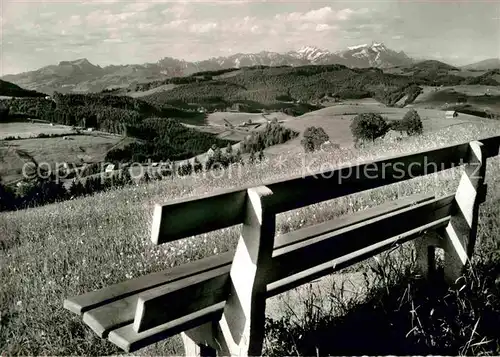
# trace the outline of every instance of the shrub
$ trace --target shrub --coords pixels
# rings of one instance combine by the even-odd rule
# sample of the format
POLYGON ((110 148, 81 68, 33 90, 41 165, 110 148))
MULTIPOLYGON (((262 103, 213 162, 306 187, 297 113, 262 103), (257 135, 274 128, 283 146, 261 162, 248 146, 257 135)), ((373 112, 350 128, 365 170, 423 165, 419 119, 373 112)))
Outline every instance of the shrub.
POLYGON ((410 109, 405 115, 398 125, 400 131, 405 131, 409 135, 418 135, 422 134, 423 130, 423 125, 421 119, 419 115, 415 109, 410 109))
POLYGON ((12 209, 15 205, 15 194, 12 190, 5 186, 0 182, 0 212, 3 211, 12 209))
POLYGON ((318 150, 321 146, 325 142, 329 141, 329 137, 326 133, 322 127, 316 127, 312 126, 307 128, 304 133, 301 143, 304 148, 305 152, 312 152, 318 150))
POLYGON ((354 137, 356 142, 359 140, 369 140, 374 141, 376 138, 384 136, 389 130, 390 126, 388 123, 381 115, 372 113, 363 113, 356 116, 353 120, 350 126, 351 131, 354 137))
POLYGON ((9 112, 10 108, 4 105, 0 104, 0 122, 4 122, 8 121, 9 116, 9 112))
POLYGON ((250 136, 244 139, 241 143, 241 149, 243 153, 248 153, 252 151, 258 152, 268 147, 275 145, 284 143, 298 136, 298 133, 290 129, 283 126, 276 121, 278 120, 273 120, 272 122, 266 125, 265 130, 257 132, 252 132, 250 136))

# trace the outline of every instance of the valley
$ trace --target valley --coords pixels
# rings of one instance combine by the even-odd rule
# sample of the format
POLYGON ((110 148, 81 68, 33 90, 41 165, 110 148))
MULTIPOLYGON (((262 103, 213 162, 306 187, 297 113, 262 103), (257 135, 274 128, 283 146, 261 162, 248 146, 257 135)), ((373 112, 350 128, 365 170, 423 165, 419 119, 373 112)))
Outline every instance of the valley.
MULTIPOLYGON (((145 160, 168 162, 181 166, 207 163, 210 157, 207 153, 210 148, 218 147, 225 153, 228 145, 246 161, 251 153, 243 151, 240 143, 265 131, 270 122, 274 122, 296 134, 289 142, 260 146, 264 156, 294 155, 303 151, 303 133, 310 127, 320 127, 325 131, 331 143, 347 149, 352 148, 355 142, 350 127, 352 120, 359 114, 374 113, 384 118, 389 124, 401 120, 410 108, 416 109, 422 120, 424 133, 429 133, 448 127, 469 123, 480 124, 500 117, 500 83, 496 81, 499 75, 496 70, 476 70, 473 76, 464 75, 473 69, 462 70, 438 61, 425 61, 414 64, 407 61, 397 66, 382 68, 350 68, 339 64, 273 67, 264 65, 242 68, 219 69, 195 73, 187 76, 169 78, 96 93, 55 94, 43 98, 29 97, 14 97, 0 100, 0 106, 8 108, 7 115, 18 119, 0 122, 2 139, 23 139, 3 142, 3 160, 0 164, 0 175, 4 184, 17 183, 22 177, 21 169, 23 162, 14 154, 19 151, 34 161, 67 162, 78 167, 103 162, 127 162, 138 161, 145 165, 145 160), (456 110, 459 116, 451 119, 445 117, 445 110, 456 110)), ((302 54, 318 63, 322 55, 306 55, 314 49, 310 48, 302 54)), ((89 63, 81 61, 81 70, 93 68, 89 63)), ((362 46, 348 51, 365 50, 372 47, 362 46)), ((64 63, 64 67, 71 74, 70 63, 64 63)), ((391 136, 401 135, 392 131, 391 136)), ((9 88, 22 88, 4 85, 9 88)))

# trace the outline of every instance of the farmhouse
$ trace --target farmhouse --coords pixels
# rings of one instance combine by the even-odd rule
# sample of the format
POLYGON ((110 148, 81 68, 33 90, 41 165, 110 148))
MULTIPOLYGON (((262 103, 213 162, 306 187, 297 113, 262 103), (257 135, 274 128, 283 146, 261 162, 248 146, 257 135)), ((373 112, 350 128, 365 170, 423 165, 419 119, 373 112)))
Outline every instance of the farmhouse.
POLYGON ((448 119, 453 118, 458 116, 458 113, 455 111, 446 111, 445 113, 445 117, 448 119))
POLYGON ((107 166, 105 170, 106 173, 112 172, 115 168, 115 165, 114 164, 111 164, 107 165, 107 166))

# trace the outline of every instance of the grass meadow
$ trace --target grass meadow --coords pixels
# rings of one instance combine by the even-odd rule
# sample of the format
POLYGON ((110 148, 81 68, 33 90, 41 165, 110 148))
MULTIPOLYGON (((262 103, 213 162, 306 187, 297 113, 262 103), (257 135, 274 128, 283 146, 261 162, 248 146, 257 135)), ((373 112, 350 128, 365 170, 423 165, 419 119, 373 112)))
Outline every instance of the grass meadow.
POLYGON ((12 122, 0 123, 0 139, 3 139, 7 137, 15 137, 28 138, 36 136, 40 134, 68 134, 74 132, 71 126, 61 125, 52 125, 52 126, 48 123, 41 123, 37 122, 33 123, 26 121, 16 121, 12 122))
POLYGON ((14 182, 23 178, 23 167, 25 163, 35 161, 40 164, 45 163, 50 164, 52 169, 58 164, 67 163, 72 167, 81 165, 85 163, 103 162, 107 152, 112 148, 118 145, 124 145, 134 140, 130 138, 123 139, 118 135, 98 134, 94 134, 69 135, 67 140, 63 137, 41 138, 33 138, 14 140, 7 140, 0 142, 0 175, 5 183, 14 182))
MULTIPOLYGON (((234 248, 238 237, 238 226, 154 247, 149 239, 153 205, 181 197, 201 195, 219 189, 260 183, 301 173, 305 163, 312 169, 320 169, 321 163, 342 164, 460 143, 500 134, 499 126, 466 124, 398 141, 394 139, 382 140, 362 149, 283 156, 282 161, 270 160, 251 166, 243 166, 238 174, 221 173, 219 178, 196 176, 163 180, 97 194, 93 196, 21 211, 0 213, 0 355, 105 355, 122 353, 113 344, 98 338, 82 323, 80 318, 63 309, 63 300, 68 297, 234 248)), ((322 355, 339 353, 369 354, 407 352, 406 346, 416 346, 413 354, 428 351, 444 351, 450 354, 499 354, 499 335, 489 325, 500 320, 500 299, 495 290, 495 275, 498 271, 500 224, 500 158, 489 159, 487 169, 488 196, 481 209, 477 260, 472 273, 468 274, 466 287, 459 292, 434 289, 432 293, 413 274, 411 259, 403 258, 412 251, 410 246, 371 260, 371 264, 361 263, 349 270, 367 277, 363 294, 346 297, 338 286, 325 287, 319 292, 312 284, 305 287, 298 303, 281 296, 275 297, 279 312, 271 311, 269 320, 264 355, 322 355), (346 344, 350 336, 357 339, 360 343, 346 344)), ((455 169, 310 206, 281 214, 277 218, 277 230, 279 234, 364 209, 392 199, 420 192, 432 193, 439 197, 456 191, 461 169, 455 169)), ((183 355, 180 338, 175 337, 138 351, 139 355, 183 355)))

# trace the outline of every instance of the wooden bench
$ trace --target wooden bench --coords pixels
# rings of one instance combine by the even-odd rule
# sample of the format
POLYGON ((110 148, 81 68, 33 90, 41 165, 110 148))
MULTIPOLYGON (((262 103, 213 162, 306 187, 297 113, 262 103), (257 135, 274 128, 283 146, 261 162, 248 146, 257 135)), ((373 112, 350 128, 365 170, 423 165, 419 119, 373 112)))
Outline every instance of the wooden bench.
POLYGON ((64 308, 82 316, 84 322, 99 336, 130 352, 180 333, 183 339, 187 355, 260 355, 263 343, 266 299, 416 238, 417 256, 422 271, 427 275, 434 265, 433 247, 442 247, 445 252, 445 275, 450 284, 459 277, 473 252, 477 228, 478 209, 486 192, 484 183, 486 157, 497 155, 500 137, 479 141, 336 169, 320 176, 312 175, 268 183, 264 186, 225 191, 199 198, 179 199, 164 205, 156 205, 153 218, 152 241, 157 245, 242 223, 241 235, 236 250, 209 257, 67 299, 64 308), (320 224, 275 237, 276 214, 308 205, 443 170, 462 163, 466 167, 456 194, 439 198, 423 194, 406 197, 320 224), (422 165, 429 161, 437 165, 424 169, 422 165), (374 172, 381 173, 384 168, 384 177, 373 177, 374 172), (424 233, 435 230, 441 238, 424 233), (393 166, 399 162, 398 177, 393 166), (368 177, 367 165, 372 168, 368 177), (347 173, 358 172, 355 177, 347 173))

